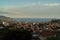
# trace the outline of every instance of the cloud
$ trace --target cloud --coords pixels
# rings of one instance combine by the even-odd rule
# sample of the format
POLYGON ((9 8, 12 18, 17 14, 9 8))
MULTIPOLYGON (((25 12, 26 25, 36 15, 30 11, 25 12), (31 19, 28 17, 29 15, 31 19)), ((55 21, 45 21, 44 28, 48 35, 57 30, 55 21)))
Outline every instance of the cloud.
POLYGON ((45 3, 43 4, 39 2, 35 3, 25 4, 24 5, 18 6, 8 6, 0 8, 0 14, 5 15, 11 17, 24 17, 22 18, 27 17, 32 17, 30 18, 36 17, 47 18, 51 18, 49 17, 54 18, 52 17, 56 18, 60 18, 60 3, 45 3))
POLYGON ((49 7, 54 6, 60 6, 60 3, 47 3, 35 2, 37 3, 33 2, 35 3, 26 4, 21 6, 22 7, 27 7, 38 6, 51 6, 49 7))
POLYGON ((49 3, 47 4, 43 4, 46 6, 60 6, 60 3, 49 3))

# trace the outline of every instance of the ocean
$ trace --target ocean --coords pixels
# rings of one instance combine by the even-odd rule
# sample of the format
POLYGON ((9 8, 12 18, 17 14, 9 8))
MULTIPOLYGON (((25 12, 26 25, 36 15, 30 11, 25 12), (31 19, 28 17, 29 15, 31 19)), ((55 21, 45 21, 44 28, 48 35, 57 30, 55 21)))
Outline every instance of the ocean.
POLYGON ((52 20, 53 19, 47 18, 13 18, 16 20, 20 22, 48 22, 52 20))

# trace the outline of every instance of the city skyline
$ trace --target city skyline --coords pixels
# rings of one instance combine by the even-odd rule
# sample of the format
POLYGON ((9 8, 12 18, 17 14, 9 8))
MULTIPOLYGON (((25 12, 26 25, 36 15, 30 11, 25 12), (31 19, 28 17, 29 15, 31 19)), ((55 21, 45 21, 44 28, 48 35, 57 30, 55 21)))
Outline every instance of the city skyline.
POLYGON ((0 15, 6 16, 14 18, 60 18, 60 0, 0 0, 0 15))

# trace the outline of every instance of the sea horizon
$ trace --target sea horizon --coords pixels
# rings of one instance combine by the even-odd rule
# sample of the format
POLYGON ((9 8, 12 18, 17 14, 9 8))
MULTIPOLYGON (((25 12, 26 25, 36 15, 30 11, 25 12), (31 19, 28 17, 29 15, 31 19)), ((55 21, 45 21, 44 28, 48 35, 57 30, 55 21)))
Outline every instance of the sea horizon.
POLYGON ((48 22, 52 20, 54 18, 13 18, 16 20, 20 22, 48 22))

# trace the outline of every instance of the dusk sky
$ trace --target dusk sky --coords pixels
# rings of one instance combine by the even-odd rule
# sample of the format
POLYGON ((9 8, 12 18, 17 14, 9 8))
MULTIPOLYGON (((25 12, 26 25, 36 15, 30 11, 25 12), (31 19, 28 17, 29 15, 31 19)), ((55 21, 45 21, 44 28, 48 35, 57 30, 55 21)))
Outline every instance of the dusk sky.
POLYGON ((14 18, 60 18, 60 0, 0 0, 0 15, 6 16, 14 18))

